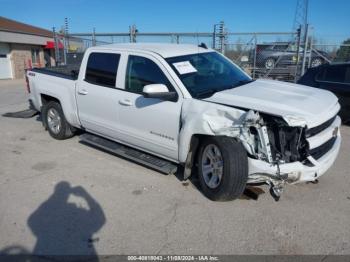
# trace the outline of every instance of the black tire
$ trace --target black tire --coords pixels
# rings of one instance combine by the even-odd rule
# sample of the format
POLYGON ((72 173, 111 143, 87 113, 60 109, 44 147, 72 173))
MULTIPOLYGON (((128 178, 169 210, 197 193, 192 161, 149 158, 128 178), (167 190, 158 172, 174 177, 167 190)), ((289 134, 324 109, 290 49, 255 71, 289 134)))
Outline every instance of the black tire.
POLYGON ((197 156, 198 172, 198 176, 201 188, 205 196, 214 201, 228 201, 233 200, 241 196, 245 189, 248 177, 248 161, 247 152, 241 144, 232 138, 226 137, 208 137, 202 142, 197 156), (203 154, 208 145, 215 145, 220 151, 223 164, 221 181, 216 188, 209 187, 204 178, 202 160, 203 162, 203 154))
POLYGON ((67 122, 65 117, 61 106, 58 102, 55 101, 51 101, 49 102, 43 106, 42 111, 42 119, 44 123, 45 128, 47 129, 51 137, 52 137, 58 140, 62 140, 67 139, 73 136, 74 136, 73 127, 67 122), (60 128, 59 128, 58 132, 55 132, 54 129, 50 127, 49 122, 49 116, 48 116, 50 109, 54 110, 58 113, 59 117, 60 128))
POLYGON ((265 70, 266 69, 272 69, 276 67, 276 60, 274 58, 270 57, 266 59, 264 63, 265 70))

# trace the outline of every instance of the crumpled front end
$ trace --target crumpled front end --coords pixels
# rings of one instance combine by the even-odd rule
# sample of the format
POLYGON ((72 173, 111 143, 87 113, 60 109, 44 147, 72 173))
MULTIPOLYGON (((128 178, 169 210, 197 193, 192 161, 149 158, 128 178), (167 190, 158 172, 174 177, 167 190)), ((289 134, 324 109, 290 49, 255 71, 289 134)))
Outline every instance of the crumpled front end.
POLYGON ((248 183, 267 183, 271 185, 272 193, 277 199, 286 183, 293 184, 302 182, 315 181, 329 169, 334 162, 339 152, 341 140, 340 131, 341 120, 337 115, 316 127, 310 128, 299 126, 294 127, 272 124, 267 121, 267 127, 269 134, 269 143, 271 150, 272 161, 260 161, 263 160, 255 157, 249 157, 249 176, 248 183))
POLYGON ((213 103, 208 103, 196 100, 184 104, 182 119, 182 128, 180 134, 180 149, 186 150, 180 156, 187 165, 192 149, 185 146, 191 143, 185 139, 193 134, 200 134, 231 137, 240 141, 247 151, 249 167, 248 183, 253 184, 268 183, 271 187, 271 193, 277 200, 285 184, 313 181, 326 172, 334 162, 338 154, 341 140, 339 129, 341 122, 340 118, 335 115, 318 126, 311 128, 307 128, 307 122, 302 118, 295 116, 280 117, 262 113, 252 110, 244 110, 213 103))

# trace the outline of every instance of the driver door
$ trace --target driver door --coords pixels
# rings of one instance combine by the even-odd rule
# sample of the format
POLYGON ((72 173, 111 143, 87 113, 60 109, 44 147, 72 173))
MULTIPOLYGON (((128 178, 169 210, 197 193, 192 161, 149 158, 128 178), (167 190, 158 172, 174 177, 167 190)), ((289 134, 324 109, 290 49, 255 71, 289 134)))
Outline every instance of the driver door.
POLYGON ((165 84, 170 91, 176 91, 175 84, 168 73, 163 65, 157 59, 150 55, 129 53, 127 64, 125 70, 124 92, 120 92, 120 95, 118 107, 120 130, 123 136, 123 140, 132 145, 154 154, 162 156, 174 161, 178 161, 178 138, 180 126, 180 118, 182 102, 182 97, 178 95, 176 101, 167 101, 156 98, 145 98, 142 93, 144 86, 150 84, 165 84))

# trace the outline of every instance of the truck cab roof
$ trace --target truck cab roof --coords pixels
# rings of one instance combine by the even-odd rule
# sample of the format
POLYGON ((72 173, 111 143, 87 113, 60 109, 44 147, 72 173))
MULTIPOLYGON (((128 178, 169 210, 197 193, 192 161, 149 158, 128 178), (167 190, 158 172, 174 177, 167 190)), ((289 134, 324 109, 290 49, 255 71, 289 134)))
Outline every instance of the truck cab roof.
POLYGON ((145 51, 158 54, 164 58, 180 56, 198 53, 203 53, 215 51, 213 49, 200 47, 196 45, 190 44, 181 44, 159 43, 121 43, 119 44, 115 44, 103 45, 89 48, 91 50, 96 51, 109 49, 135 51, 145 51))

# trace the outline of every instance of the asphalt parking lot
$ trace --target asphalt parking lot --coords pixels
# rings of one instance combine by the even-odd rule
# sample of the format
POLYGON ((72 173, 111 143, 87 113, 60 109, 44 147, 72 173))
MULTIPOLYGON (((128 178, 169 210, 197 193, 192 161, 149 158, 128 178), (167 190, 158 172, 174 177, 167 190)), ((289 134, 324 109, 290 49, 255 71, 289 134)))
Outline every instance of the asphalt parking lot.
MULTIPOLYGON (((232 202, 212 202, 205 198, 191 182, 182 182, 175 176, 167 176, 80 143, 78 137, 63 141, 58 141, 51 138, 36 117, 25 119, 7 118, 0 116, 0 253, 69 254, 280 254, 350 254, 350 126, 342 126, 342 148, 336 163, 320 180, 318 184, 295 185, 287 187, 279 202, 275 202, 269 194, 267 186, 262 188, 265 192, 256 200, 243 198, 232 202)), ((0 81, 0 114, 27 109, 24 81, 0 81)))

